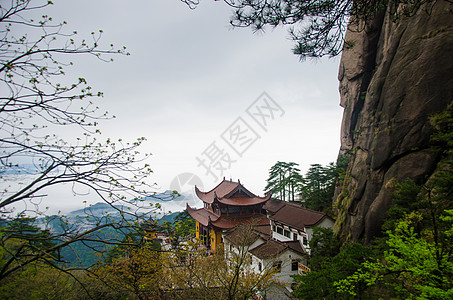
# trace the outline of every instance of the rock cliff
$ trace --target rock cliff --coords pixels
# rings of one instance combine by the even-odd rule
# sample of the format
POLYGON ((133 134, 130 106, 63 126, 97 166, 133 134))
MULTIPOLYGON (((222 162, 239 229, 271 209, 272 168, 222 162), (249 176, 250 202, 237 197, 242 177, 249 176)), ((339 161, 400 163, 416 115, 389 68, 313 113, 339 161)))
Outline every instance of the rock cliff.
POLYGON ((341 133, 341 147, 340 154, 348 154, 350 158, 347 174, 342 186, 337 188, 335 204, 337 211, 337 219, 335 230, 342 240, 367 243, 379 232, 382 222, 391 203, 391 190, 387 184, 391 179, 402 180, 410 177, 418 183, 424 183, 434 171, 440 155, 430 147, 430 137, 433 131, 429 121, 430 116, 445 109, 453 99, 453 3, 443 0, 422 5, 413 16, 401 16, 396 22, 389 10, 378 15, 363 28, 358 25, 350 25, 345 37, 345 45, 340 64, 339 74, 341 102, 344 112, 341 133))

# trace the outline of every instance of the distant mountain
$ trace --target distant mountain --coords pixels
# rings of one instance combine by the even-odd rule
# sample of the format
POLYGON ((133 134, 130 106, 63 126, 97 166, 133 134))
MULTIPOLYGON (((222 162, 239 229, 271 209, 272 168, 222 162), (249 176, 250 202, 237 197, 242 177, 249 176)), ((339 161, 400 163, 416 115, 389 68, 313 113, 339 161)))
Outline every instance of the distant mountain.
POLYGON ((106 203, 102 202, 99 202, 95 204, 82 209, 77 210, 69 212, 67 215, 69 217, 83 216, 94 215, 101 216, 107 214, 115 214, 119 212, 117 211, 125 208, 125 206, 123 206, 117 205, 112 207, 112 206, 106 203))
POLYGON ((165 215, 159 219, 158 218, 158 222, 159 224, 163 224, 165 222, 174 223, 174 218, 175 220, 176 216, 180 214, 182 212, 173 212, 173 213, 165 215))
MULTIPOLYGON (((46 169, 41 167, 34 164, 21 164, 19 165, 12 165, 7 167, 3 166, 0 169, 0 174, 5 175, 34 175, 42 173, 43 169, 46 169)), ((54 170, 53 172, 58 172, 58 170, 54 170)))
POLYGON ((201 200, 195 201, 194 195, 190 193, 180 194, 167 190, 165 192, 139 199, 132 200, 121 205, 109 205, 108 203, 102 202, 69 212, 61 220, 60 216, 52 216, 49 218, 43 218, 36 220, 41 228, 46 228, 59 233, 63 231, 67 228, 82 230, 87 230, 92 228, 99 222, 106 223, 112 220, 120 221, 122 218, 134 220, 137 215, 147 219, 152 218, 156 220, 166 221, 172 223, 174 218, 177 214, 185 209, 187 204, 193 207, 200 206, 201 200))
POLYGON ((161 202, 176 201, 180 201, 185 197, 174 191, 167 190, 162 193, 157 193, 154 195, 147 196, 143 198, 134 201, 156 201, 161 202))

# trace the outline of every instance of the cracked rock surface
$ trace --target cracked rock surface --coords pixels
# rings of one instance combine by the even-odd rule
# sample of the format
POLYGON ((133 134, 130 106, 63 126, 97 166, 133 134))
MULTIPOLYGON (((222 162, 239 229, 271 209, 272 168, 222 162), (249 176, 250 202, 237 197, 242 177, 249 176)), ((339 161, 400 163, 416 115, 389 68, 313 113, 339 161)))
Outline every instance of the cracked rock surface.
POLYGON ((349 154, 351 158, 343 186, 337 188, 335 204, 337 211, 336 233, 344 240, 367 243, 379 232, 382 222, 391 203, 391 189, 388 184, 390 180, 403 180, 408 177, 420 184, 425 182, 434 171, 440 155, 430 147, 430 136, 434 133, 428 117, 444 110, 453 99, 453 4, 447 1, 441 0, 421 7, 412 17, 403 17, 394 23, 388 13, 380 14, 363 28, 350 25, 345 37, 349 47, 343 51, 339 71, 341 105, 344 109, 341 133, 341 145, 340 154, 349 154))

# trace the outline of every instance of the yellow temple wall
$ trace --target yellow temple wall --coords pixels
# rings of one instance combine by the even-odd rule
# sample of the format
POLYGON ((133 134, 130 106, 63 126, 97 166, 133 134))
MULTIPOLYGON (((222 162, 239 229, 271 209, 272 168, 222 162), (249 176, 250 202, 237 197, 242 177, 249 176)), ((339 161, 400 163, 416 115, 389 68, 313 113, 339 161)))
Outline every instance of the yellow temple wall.
POLYGON ((195 231, 197 240, 198 239, 200 239, 200 225, 198 221, 196 221, 196 229, 195 231))
POLYGON ((218 249, 223 248, 222 237, 222 231, 218 231, 217 233, 216 231, 216 248, 218 249))
POLYGON ((216 249, 221 249, 222 245, 223 247, 222 240, 222 233, 221 231, 217 231, 217 232, 213 229, 212 228, 210 232, 211 244, 211 249, 214 251, 216 251, 216 249))

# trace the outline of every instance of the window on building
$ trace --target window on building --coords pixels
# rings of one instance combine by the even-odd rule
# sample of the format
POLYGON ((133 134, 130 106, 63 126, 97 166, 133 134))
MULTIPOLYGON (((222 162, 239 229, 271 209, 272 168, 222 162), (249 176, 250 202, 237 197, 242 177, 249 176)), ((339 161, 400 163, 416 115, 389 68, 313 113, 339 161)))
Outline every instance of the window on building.
POLYGON ((296 241, 297 241, 298 237, 298 234, 297 233, 293 233, 293 240, 296 241))
POLYGON ((283 228, 279 227, 277 227, 277 233, 282 234, 283 234, 283 228))
POLYGON ((277 273, 281 272, 281 268, 282 262, 280 261, 276 261, 278 262, 274 262, 273 267, 273 269, 274 267, 277 273))
POLYGON ((303 244, 307 246, 308 244, 308 240, 306 236, 304 236, 303 239, 303 244))
POLYGON ((285 229, 284 232, 284 236, 290 238, 290 231, 289 231, 285 229))
POLYGON ((291 271, 298 271, 298 262, 297 260, 293 260, 291 266, 291 271))
POLYGON ((263 271, 262 270, 262 265, 260 261, 258 265, 259 272, 263 271))
POLYGON ((277 231, 277 227, 274 225, 272 225, 272 229, 275 233, 277 231))

